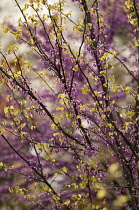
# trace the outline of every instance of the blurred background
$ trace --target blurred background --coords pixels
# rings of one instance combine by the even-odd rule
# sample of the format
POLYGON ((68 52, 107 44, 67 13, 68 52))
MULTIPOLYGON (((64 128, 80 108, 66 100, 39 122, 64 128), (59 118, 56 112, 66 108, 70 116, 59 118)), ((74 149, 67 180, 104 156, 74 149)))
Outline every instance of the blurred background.
MULTIPOLYGON (((18 21, 17 21, 22 15, 19 10, 19 9, 16 5, 16 4, 15 0, 1 0, 0 3, 0 45, 2 45, 2 48, 1 48, 3 52, 6 52, 6 48, 11 44, 12 44, 14 37, 8 33, 7 33, 5 37, 5 35, 2 31, 1 27, 7 25, 7 23, 10 23, 14 25, 14 26, 18 26, 18 21)), ((72 11, 71 15, 73 21, 78 22, 78 18, 80 17, 80 12, 79 12, 77 4, 74 3, 70 1, 66 0, 66 2, 64 10, 65 14, 67 12, 72 11)), ((19 3, 21 7, 22 8, 24 4, 29 2, 29 0, 18 0, 19 3)), ((47 0, 48 4, 53 4, 54 2, 58 2, 58 0, 47 0)), ((29 10, 30 13, 33 11, 29 10)), ((68 25, 71 24, 69 21, 68 25)))

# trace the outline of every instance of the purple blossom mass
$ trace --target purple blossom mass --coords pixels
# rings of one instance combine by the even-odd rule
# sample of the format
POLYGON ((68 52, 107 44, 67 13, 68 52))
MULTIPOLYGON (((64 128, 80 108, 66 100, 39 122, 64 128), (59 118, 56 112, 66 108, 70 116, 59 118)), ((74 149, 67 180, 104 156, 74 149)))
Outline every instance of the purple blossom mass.
POLYGON ((77 8, 78 12, 66 7, 67 2, 63 0, 51 2, 44 0, 29 0, 22 8, 19 1, 14 0, 21 16, 17 21, 19 26, 17 27, 11 22, 7 22, 1 27, 4 34, 11 33, 14 37, 14 45, 10 43, 5 54, 1 48, 0 85, 0 177, 0 208, 26 210, 59 209, 90 210, 95 209, 112 210, 139 210, 139 66, 139 3, 135 0, 118 1, 108 0, 104 1, 78 0, 70 0, 71 4, 77 8), (20 53, 20 49, 24 49, 25 54, 20 53))

